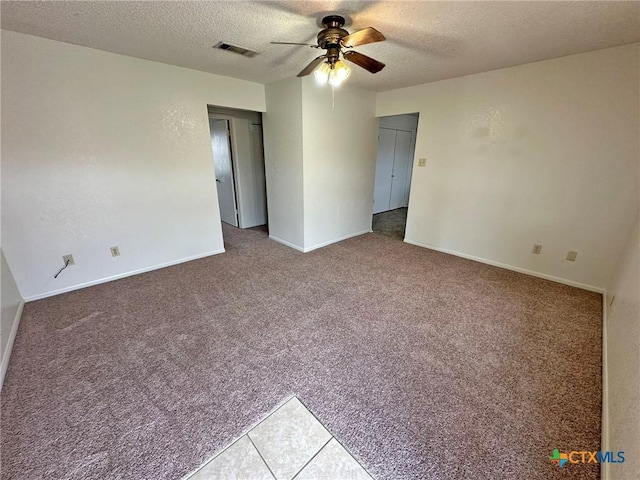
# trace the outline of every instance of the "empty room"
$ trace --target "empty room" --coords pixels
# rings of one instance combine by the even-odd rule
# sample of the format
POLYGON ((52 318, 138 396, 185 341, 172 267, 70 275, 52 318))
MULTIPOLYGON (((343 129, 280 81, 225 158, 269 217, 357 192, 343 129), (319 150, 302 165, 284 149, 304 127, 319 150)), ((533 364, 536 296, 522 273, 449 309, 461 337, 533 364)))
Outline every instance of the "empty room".
POLYGON ((640 2, 634 1, 1 1, 1 371, 1 479, 273 479, 277 480, 640 479, 640 2))

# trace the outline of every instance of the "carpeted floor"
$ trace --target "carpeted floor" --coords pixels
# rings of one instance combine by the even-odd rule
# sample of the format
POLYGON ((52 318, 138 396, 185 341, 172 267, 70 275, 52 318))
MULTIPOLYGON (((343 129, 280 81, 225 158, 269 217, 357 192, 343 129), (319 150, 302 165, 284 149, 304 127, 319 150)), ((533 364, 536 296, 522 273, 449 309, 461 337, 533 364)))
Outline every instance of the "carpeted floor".
POLYGON ((2 394, 2 479, 178 479, 235 440, 283 401, 295 394, 376 479, 599 479, 598 465, 569 465, 561 469, 547 459, 553 450, 599 450, 600 436, 601 382, 601 295, 584 291, 402 243, 384 235, 369 233, 304 255, 272 241, 261 231, 224 228, 227 253, 26 304, 2 394))
POLYGON ((396 238, 400 240, 404 240, 408 208, 405 207, 380 213, 373 215, 372 224, 372 230, 375 232, 384 234, 396 238))

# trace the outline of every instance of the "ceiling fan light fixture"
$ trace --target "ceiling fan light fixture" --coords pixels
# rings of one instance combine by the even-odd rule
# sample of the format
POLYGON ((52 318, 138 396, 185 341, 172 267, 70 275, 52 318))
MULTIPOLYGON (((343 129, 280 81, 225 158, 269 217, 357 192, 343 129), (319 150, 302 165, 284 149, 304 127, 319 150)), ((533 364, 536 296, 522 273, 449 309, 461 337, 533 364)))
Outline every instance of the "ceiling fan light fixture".
POLYGON ((324 84, 328 83, 329 76, 331 71, 331 65, 327 62, 323 62, 314 72, 314 76, 319 84, 324 84))
POLYGON ((328 62, 323 62, 313 73, 319 84, 328 84, 335 87, 339 86, 345 80, 349 77, 351 70, 345 63, 340 60, 337 60, 332 64, 328 62))
POLYGON ((334 64, 329 75, 328 83, 333 86, 338 86, 345 80, 350 76, 351 70, 345 63, 338 59, 334 64))

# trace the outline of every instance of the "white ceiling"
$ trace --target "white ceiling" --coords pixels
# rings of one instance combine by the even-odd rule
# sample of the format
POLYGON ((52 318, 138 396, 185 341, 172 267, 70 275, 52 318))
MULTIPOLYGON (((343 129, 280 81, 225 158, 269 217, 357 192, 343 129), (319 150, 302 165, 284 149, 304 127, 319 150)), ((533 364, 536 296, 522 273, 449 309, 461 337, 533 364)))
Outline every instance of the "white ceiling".
POLYGON ((386 34, 387 42, 361 46, 355 50, 388 64, 382 72, 373 75, 355 66, 349 84, 381 91, 640 41, 640 2, 592 1, 508 1, 446 2, 424 1, 409 2, 389 1, 280 1, 268 2, 228 1, 191 2, 177 1, 108 1, 60 2, 1 1, 1 28, 80 45, 262 83, 268 83, 295 75, 318 54, 317 50, 307 47, 271 45, 270 41, 314 42, 323 14, 336 13, 349 18, 347 30, 354 31, 371 25, 386 34), (248 58, 211 48, 220 41, 237 44, 261 52, 256 57, 248 58))

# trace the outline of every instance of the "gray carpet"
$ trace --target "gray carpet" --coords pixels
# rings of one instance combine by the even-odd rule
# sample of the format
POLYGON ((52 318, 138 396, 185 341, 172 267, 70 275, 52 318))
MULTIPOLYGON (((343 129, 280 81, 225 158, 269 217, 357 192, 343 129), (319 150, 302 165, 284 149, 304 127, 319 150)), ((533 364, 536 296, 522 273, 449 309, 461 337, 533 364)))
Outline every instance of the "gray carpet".
POLYGON ((561 468, 547 460, 553 449, 598 450, 600 437, 601 379, 601 296, 588 292, 405 244, 381 234, 366 234, 304 255, 270 240, 264 231, 224 228, 228 253, 26 304, 2 394, 2 479, 178 479, 218 452, 292 395, 296 395, 376 479, 598 479, 598 465, 572 465, 561 468))

